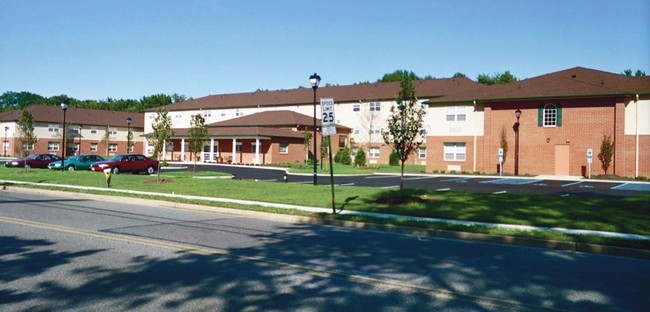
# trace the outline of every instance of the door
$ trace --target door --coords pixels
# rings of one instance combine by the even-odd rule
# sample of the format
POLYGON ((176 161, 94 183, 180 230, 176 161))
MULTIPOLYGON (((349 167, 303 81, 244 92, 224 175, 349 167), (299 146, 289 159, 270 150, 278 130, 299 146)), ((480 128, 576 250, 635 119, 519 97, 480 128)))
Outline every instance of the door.
POLYGON ((562 176, 570 176, 570 145, 555 145, 555 175, 562 176))

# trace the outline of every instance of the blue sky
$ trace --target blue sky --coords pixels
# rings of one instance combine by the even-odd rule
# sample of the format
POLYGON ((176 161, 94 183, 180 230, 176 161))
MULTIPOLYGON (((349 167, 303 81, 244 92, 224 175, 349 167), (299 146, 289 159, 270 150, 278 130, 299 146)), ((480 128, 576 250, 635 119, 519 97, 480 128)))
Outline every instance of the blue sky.
POLYGON ((308 77, 315 72, 322 76, 322 82, 343 85, 363 81, 373 81, 397 69, 411 70, 420 76, 449 77, 458 71, 475 80, 478 74, 509 71, 521 79, 578 66, 619 73, 626 69, 641 69, 650 74, 650 0, 599 0, 475 1, 393 0, 324 1, 272 0, 265 1, 147 0, 0 0, 0 91, 27 91, 46 96, 65 94, 78 99, 135 98, 160 93, 178 93, 196 98, 212 94, 250 92, 259 89, 288 89, 309 85, 308 77))

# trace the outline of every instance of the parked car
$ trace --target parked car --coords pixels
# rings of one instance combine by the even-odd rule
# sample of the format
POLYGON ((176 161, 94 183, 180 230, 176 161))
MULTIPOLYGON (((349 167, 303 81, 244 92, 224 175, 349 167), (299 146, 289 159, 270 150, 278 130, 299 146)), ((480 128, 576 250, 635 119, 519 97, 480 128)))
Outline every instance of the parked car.
POLYGON ((5 167, 14 167, 37 168, 47 168, 51 162, 61 161, 61 157, 54 154, 29 154, 26 158, 22 159, 18 159, 10 161, 5 162, 5 167))
MULTIPOLYGON (((92 163, 106 160, 100 156, 91 154, 82 154, 80 155, 73 156, 64 160, 63 163, 64 168, 69 171, 80 170, 88 170, 92 163)), ((61 161, 53 162, 48 165, 48 169, 54 169, 61 170, 61 161)))
POLYGON ((96 162, 90 165, 90 170, 100 172, 102 172, 106 169, 111 169, 112 173, 117 174, 124 172, 130 172, 134 173, 145 172, 151 174, 155 173, 158 169, 159 161, 152 159, 140 154, 121 154, 112 157, 109 159, 104 161, 96 162))

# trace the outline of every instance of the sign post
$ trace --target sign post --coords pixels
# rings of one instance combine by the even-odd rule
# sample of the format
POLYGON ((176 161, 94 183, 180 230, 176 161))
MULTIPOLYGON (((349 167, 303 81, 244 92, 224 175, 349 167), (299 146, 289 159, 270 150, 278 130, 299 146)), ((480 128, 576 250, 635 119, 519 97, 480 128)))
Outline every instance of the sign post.
POLYGON ((499 148, 498 151, 499 169, 499 175, 502 176, 503 170, 503 156, 504 152, 503 148, 499 148))
POLYGON ((321 119, 322 129, 322 135, 323 137, 327 136, 330 137, 328 141, 329 166, 330 168, 331 191, 332 197, 332 205, 333 213, 336 214, 335 195, 334 186, 333 169, 332 150, 331 145, 331 136, 336 134, 336 127, 334 107, 334 100, 331 98, 322 98, 320 101, 321 111, 322 121, 321 119))
POLYGON ((587 150, 587 154, 588 172, 588 178, 591 179, 591 166, 593 159, 593 150, 590 148, 588 148, 587 150))

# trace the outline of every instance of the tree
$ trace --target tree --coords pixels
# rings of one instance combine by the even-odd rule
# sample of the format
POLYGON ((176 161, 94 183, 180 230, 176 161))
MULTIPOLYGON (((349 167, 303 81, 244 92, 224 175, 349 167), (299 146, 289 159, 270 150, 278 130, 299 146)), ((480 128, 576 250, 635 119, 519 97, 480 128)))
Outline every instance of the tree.
POLYGON ((634 72, 634 76, 631 69, 625 69, 622 74, 626 76, 630 76, 641 77, 646 76, 646 72, 639 69, 636 70, 636 72, 634 72))
POLYGON ((614 155, 615 149, 615 143, 612 139, 610 135, 603 134, 603 138, 601 142, 600 151, 598 155, 597 154, 598 158, 601 162, 602 167, 606 176, 614 155))
POLYGON ((106 128, 103 136, 102 137, 101 142, 104 143, 105 149, 105 155, 109 155, 110 136, 110 131, 109 126, 106 126, 106 128))
POLYGON ((196 168, 196 163, 198 156, 202 151, 204 142, 208 139, 208 129, 205 123, 205 119, 200 114, 192 115, 191 126, 189 132, 189 151, 193 156, 194 164, 193 169, 194 173, 196 168))
POLYGON ((492 75, 486 74, 480 74, 477 78, 477 82, 487 85, 503 84, 518 81, 518 78, 511 74, 510 71, 506 71, 502 73, 496 73, 492 75))
POLYGON ((19 155, 26 156, 27 154, 28 146, 33 146, 38 140, 34 132, 34 118, 32 114, 27 110, 23 110, 21 114, 17 123, 18 137, 17 144, 15 144, 14 149, 15 153, 19 155))
POLYGON ((356 153, 354 162, 357 167, 364 167, 366 164, 366 154, 363 148, 359 148, 356 153))
POLYGON ((451 77, 454 78, 467 78, 467 76, 463 73, 458 72, 456 73, 451 77))
POLYGON ((154 158, 158 158, 159 162, 158 174, 157 176, 159 182, 160 176, 160 164, 162 151, 168 139, 170 139, 175 133, 171 126, 171 118, 168 113, 166 109, 161 107, 158 110, 152 126, 153 132, 148 138, 153 146, 154 152, 154 158))
POLYGON ((312 133, 311 132, 306 130, 306 131, 303 132, 303 141, 305 148, 305 161, 309 161, 310 149, 312 133))
POLYGON ((419 148, 423 144, 422 125, 425 111, 418 102, 415 92, 413 81, 410 77, 405 77, 400 83, 400 90, 397 94, 395 99, 397 104, 391 107, 390 112, 391 114, 388 119, 387 129, 382 131, 383 138, 385 143, 390 145, 396 150, 401 162, 401 167, 400 190, 403 190, 404 170, 404 162, 408 159, 409 155, 419 148))
POLYGON ((401 81, 405 78, 407 77, 411 79, 412 80, 419 80, 420 78, 413 71, 403 70, 397 70, 391 73, 384 74, 382 78, 377 80, 377 82, 394 82, 401 81))
MULTIPOLYGON (((502 164, 505 164, 507 156, 508 149, 507 132, 505 126, 502 126, 501 132, 500 135, 500 146, 503 150, 503 159, 502 164)), ((501 169, 501 172, 503 172, 503 168, 499 168, 501 169)))

